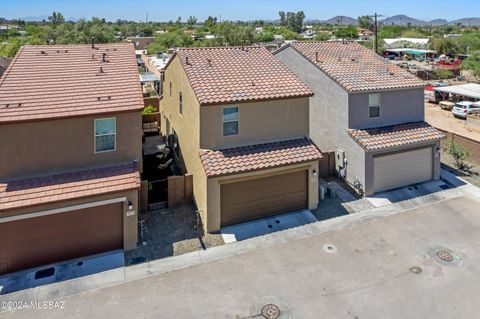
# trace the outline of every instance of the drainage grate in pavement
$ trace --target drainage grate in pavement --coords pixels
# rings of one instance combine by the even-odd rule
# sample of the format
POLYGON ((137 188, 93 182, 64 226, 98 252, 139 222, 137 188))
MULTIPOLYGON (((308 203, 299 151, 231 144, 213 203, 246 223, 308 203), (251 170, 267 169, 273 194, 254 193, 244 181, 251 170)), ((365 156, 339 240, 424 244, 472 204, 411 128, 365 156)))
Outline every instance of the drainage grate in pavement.
POLYGON ((461 254, 457 253, 450 249, 443 247, 436 246, 438 247, 433 247, 429 249, 429 255, 436 261, 440 264, 445 266, 454 267, 462 266, 464 257, 461 254))
POLYGON ((43 269, 36 272, 34 277, 35 279, 36 280, 45 278, 53 276, 55 273, 55 269, 54 267, 50 267, 50 268, 43 269))
POLYGON ((261 314, 264 318, 269 319, 278 319, 280 316, 281 312, 279 307, 273 304, 266 304, 268 305, 264 305, 261 310, 261 314))

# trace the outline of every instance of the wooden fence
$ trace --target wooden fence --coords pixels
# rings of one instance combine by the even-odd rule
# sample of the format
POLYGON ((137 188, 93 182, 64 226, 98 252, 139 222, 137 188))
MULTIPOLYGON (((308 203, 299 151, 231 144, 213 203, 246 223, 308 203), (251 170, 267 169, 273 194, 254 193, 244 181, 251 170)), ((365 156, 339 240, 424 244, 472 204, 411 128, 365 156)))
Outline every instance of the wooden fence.
POLYGON ((181 176, 168 176, 168 206, 171 207, 184 202, 191 201, 193 198, 193 176, 189 174, 181 176))

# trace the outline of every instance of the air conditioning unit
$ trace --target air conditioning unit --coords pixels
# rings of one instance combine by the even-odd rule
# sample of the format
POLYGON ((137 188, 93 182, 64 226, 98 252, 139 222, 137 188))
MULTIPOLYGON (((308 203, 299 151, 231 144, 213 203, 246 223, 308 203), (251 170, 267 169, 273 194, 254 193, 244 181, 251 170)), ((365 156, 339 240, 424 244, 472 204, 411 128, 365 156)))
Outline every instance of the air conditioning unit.
POLYGON ((339 149, 337 149, 335 153, 335 163, 337 170, 344 168, 345 166, 346 161, 345 160, 345 153, 343 150, 339 149))

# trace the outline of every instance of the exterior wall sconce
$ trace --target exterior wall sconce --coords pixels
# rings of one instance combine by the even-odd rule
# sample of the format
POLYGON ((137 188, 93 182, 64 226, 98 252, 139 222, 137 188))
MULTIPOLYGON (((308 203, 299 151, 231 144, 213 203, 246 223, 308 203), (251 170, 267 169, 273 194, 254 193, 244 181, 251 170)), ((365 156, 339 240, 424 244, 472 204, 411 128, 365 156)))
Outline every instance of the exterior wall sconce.
POLYGON ((317 174, 317 172, 314 168, 313 172, 313 176, 315 176, 316 178, 317 174))
POLYGON ((133 205, 132 201, 128 200, 128 209, 131 210, 133 209, 133 205))

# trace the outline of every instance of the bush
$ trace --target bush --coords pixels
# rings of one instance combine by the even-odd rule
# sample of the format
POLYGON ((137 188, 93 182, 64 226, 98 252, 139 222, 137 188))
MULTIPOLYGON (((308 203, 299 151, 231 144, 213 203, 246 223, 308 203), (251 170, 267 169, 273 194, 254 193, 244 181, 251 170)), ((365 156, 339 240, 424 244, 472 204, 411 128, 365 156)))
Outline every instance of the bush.
POLYGON ((144 115, 152 114, 156 112, 155 108, 153 108, 155 107, 150 105, 145 107, 142 113, 144 115))
POLYGON ((455 160, 455 164, 459 170, 463 170, 467 167, 464 161, 470 156, 470 154, 466 148, 461 145, 457 143, 455 143, 452 139, 448 141, 447 147, 447 151, 454 159, 455 160))
POLYGON ((444 69, 435 69, 433 73, 439 79, 450 79, 454 77, 454 75, 452 71, 444 69))

